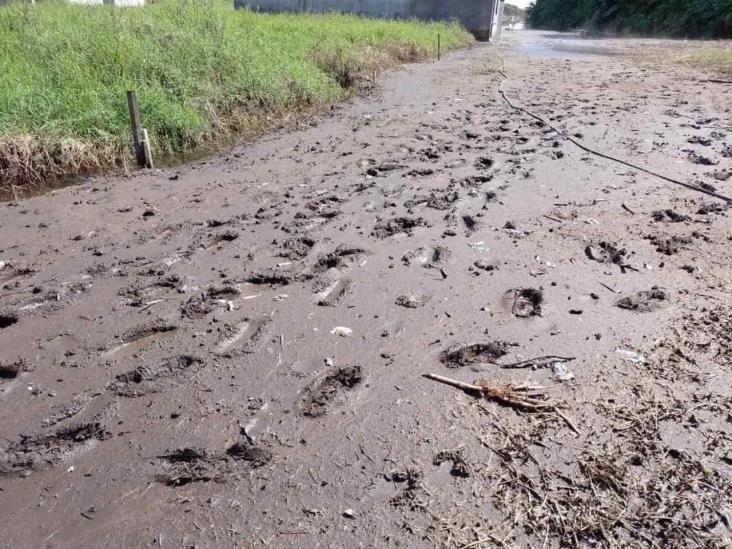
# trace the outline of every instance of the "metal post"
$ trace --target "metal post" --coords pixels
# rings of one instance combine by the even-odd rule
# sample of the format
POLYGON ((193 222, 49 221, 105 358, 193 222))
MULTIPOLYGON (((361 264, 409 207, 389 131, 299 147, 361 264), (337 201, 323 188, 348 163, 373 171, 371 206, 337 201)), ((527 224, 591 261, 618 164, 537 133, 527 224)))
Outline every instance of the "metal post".
POLYGON ((146 167, 146 159, 145 150, 141 138, 141 127, 136 95, 134 91, 128 91, 127 94, 130 122, 133 137, 133 141, 136 160, 139 167, 146 167))
POLYGON ((441 37, 439 32, 437 35, 437 58, 439 62, 441 58, 441 37))

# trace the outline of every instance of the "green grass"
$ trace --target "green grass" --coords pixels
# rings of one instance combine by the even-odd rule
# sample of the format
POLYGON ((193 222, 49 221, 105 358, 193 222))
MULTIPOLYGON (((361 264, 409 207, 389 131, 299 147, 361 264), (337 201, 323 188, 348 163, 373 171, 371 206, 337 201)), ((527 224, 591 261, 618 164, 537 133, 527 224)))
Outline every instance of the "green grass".
POLYGON ((19 5, 0 7, 0 185, 35 183, 124 164, 131 158, 126 92, 129 88, 137 91, 143 126, 149 130, 154 151, 160 156, 217 147, 237 136, 249 137, 259 133, 286 114, 326 106, 357 90, 363 76, 403 62, 423 60, 435 54, 436 35, 440 32, 444 49, 469 45, 473 38, 456 24, 389 21, 342 15, 262 14, 241 10, 215 0, 169 0, 142 8, 87 7, 58 4, 19 5))

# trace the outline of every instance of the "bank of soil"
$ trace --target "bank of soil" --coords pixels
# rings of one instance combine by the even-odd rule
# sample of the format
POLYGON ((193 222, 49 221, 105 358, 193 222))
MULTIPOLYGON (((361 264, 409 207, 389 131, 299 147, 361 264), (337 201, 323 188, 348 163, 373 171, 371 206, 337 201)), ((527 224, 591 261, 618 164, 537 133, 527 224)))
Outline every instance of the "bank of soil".
POLYGON ((497 91, 501 81, 508 96, 584 143, 675 178, 730 196, 730 90, 674 64, 639 65, 633 56, 586 53, 538 55, 548 39, 537 33, 525 33, 385 76, 380 98, 351 101, 309 127, 270 136, 209 161, 123 178, 101 178, 42 197, 0 205, 0 438, 0 545, 10 547, 228 546, 519 547, 559 546, 710 547, 730 543, 731 396, 730 213, 728 203, 591 155, 528 115, 510 109, 497 91), (486 387, 484 399, 422 377, 427 372, 486 387))

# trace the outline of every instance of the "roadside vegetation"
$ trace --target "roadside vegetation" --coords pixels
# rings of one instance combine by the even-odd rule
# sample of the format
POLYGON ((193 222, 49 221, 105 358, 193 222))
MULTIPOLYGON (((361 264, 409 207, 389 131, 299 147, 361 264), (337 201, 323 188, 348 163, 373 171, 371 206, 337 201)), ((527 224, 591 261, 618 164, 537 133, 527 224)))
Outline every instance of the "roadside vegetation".
POLYGON ((527 20, 530 27, 557 30, 570 30, 584 28, 592 30, 645 35, 658 35, 678 37, 732 37, 732 0, 538 0, 528 9, 527 20))
POLYGON ((456 24, 384 21, 343 15, 281 15, 252 13, 212 0, 170 0, 140 8, 89 7, 54 4, 0 6, 0 194, 13 196, 66 177, 129 165, 132 157, 126 90, 136 90, 143 124, 150 132, 153 150, 157 158, 222 147, 236 139, 250 138, 281 123, 285 118, 327 106, 359 90, 379 71, 406 62, 424 60, 436 54, 436 37, 440 32, 443 50, 470 45, 473 37, 456 24))
POLYGON ((708 71, 721 74, 732 78, 732 49, 710 48, 705 47, 681 56, 680 61, 708 71))

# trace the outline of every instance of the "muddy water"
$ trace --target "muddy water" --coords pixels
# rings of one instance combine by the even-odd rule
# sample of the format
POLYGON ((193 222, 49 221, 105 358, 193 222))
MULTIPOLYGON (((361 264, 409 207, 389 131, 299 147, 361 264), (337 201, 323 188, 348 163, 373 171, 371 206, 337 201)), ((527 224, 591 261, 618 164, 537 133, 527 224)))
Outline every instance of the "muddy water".
POLYGON ((410 66, 384 77, 378 97, 350 101, 308 128, 274 134, 209 161, 120 180, 103 178, 44 197, 0 205, 0 411, 0 545, 11 547, 231 546, 308 547, 481 547, 495 538, 514 546, 603 545, 603 533, 630 545, 635 532, 682 547, 724 532, 720 518, 710 513, 728 492, 724 442, 729 438, 729 358, 730 216, 725 204, 589 155, 531 118, 508 108, 497 88, 589 145, 729 195, 730 136, 717 128, 729 124, 730 90, 697 81, 704 78, 672 65, 636 66, 631 56, 604 53, 642 46, 645 42, 584 41, 516 32, 503 43, 455 53, 439 63, 410 66), (421 377, 430 372, 471 383, 481 376, 501 401, 486 402, 421 377), (689 522, 683 529, 653 520, 659 496, 689 522), (557 403, 569 421, 546 407, 527 407, 526 402, 557 403), (689 497, 688 486, 712 486, 689 497))

